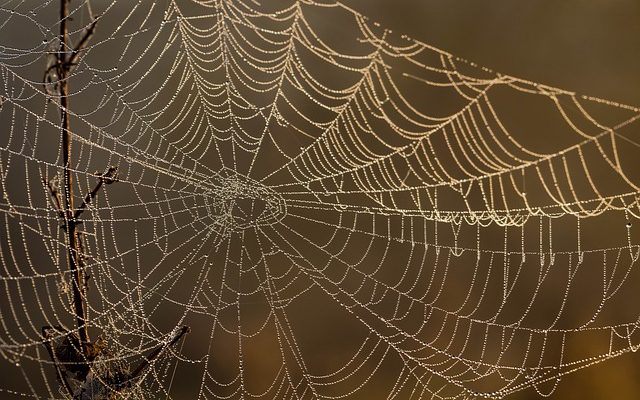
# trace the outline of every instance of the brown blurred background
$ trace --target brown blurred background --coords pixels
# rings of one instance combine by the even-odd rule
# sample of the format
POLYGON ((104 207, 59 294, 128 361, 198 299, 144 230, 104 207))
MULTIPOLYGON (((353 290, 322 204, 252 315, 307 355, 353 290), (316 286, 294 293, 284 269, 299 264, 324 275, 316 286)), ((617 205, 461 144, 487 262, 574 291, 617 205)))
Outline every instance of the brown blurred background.
MULTIPOLYGON (((636 106, 640 105, 640 0, 534 0, 524 1, 502 0, 485 1, 465 0, 427 0, 423 1, 401 0, 344 0, 343 3, 400 34, 404 34, 501 73, 585 94, 636 106)), ((631 353, 565 377, 550 399, 612 399, 631 400, 640 398, 640 353, 631 353)), ((541 398, 532 389, 509 397, 513 399, 534 399, 541 398)))

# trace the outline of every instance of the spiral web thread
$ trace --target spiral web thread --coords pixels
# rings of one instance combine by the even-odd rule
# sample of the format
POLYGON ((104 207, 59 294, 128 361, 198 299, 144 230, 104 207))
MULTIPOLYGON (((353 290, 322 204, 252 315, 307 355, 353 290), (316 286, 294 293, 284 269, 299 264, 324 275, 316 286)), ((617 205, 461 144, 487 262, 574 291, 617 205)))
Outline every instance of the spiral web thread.
MULTIPOLYGON (((640 339, 637 301, 639 244, 635 226, 639 213, 638 135, 640 108, 581 95, 497 73, 384 28, 340 3, 307 1, 289 3, 242 0, 180 1, 92 2, 98 18, 96 33, 69 80, 74 148, 73 171, 79 196, 94 187, 97 173, 117 165, 120 181, 101 192, 84 215, 90 332, 109 343, 109 357, 102 365, 133 365, 183 324, 193 329, 186 340, 154 362, 130 396, 138 398, 500 398, 529 387, 549 395, 566 374, 638 349, 640 339)), ((7 378, 0 386, 2 398, 65 398, 40 335, 42 325, 60 326, 75 332, 65 236, 45 181, 62 176, 56 76, 41 77, 57 47, 57 1, 0 1, 0 232, 0 364, 7 378)), ((77 40, 90 22, 84 1, 72 1, 71 39, 77 40)))

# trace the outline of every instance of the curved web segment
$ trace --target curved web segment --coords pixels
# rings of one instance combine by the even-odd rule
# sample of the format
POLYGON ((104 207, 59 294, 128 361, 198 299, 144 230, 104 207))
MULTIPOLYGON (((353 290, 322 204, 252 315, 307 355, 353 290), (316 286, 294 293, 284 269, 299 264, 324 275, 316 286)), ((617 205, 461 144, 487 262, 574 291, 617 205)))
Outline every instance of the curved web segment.
MULTIPOLYGON (((98 19, 96 33, 69 80, 76 193, 88 193, 96 182, 95 172, 117 165, 120 182, 101 191, 83 215, 88 285, 89 331, 109 344, 109 362, 133 365, 166 339, 177 326, 190 325, 193 331, 182 345, 156 359, 130 396, 142 398, 499 398, 532 386, 542 394, 551 393, 564 375, 639 348, 639 311, 633 300, 639 283, 637 219, 639 215, 638 108, 576 94, 494 72, 384 28, 337 2, 181 1, 93 3, 98 19)), ((57 47, 57 2, 8 1, 0 9, 0 174, 2 243, 0 249, 0 352, 8 379, 0 387, 1 396, 63 397, 40 330, 45 324, 75 331, 65 237, 47 183, 62 177, 59 125, 59 95, 53 83, 42 90, 42 73, 57 47)), ((90 22, 84 2, 72 2, 71 38, 77 40, 90 22)))

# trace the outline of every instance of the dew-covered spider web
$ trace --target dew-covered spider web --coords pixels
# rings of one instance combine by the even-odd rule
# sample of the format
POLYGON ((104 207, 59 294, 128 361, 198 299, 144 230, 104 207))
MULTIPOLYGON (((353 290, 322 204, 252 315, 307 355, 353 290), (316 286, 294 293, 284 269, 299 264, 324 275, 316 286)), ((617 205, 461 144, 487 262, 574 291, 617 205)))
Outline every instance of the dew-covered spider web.
MULTIPOLYGON (((640 199, 640 109, 500 74, 389 30, 333 0, 291 2, 242 0, 92 1, 96 30, 68 78, 76 204, 97 184, 100 175, 115 165, 119 181, 103 187, 82 215, 89 334, 107 348, 91 367, 95 376, 134 367, 186 325, 191 332, 156 358, 131 389, 113 394, 132 398, 219 399, 443 399, 500 398, 528 388, 549 395, 564 375, 638 349, 640 342, 638 203, 640 199)), ((59 1, 1 0, 0 9, 0 357, 1 398, 68 398, 45 344, 58 344, 77 333, 65 232, 52 194, 63 180, 59 80, 51 66, 59 49, 59 1), (44 338, 43 326, 57 327, 44 338)), ((69 35, 76 44, 93 22, 86 1, 70 1, 69 35)))

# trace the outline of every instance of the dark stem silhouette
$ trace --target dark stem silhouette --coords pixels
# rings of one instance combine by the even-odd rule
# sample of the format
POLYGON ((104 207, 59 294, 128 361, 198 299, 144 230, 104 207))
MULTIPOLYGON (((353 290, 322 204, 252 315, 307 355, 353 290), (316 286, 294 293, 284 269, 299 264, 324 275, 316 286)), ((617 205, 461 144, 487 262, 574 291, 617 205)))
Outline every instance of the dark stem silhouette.
MULTIPOLYGON (((71 42, 68 26, 69 18, 69 0, 60 0, 60 15, 59 46, 56 52, 55 62, 46 68, 44 79, 45 91, 51 96, 50 88, 54 87, 59 100, 63 179, 61 183, 57 178, 44 181, 61 220, 68 247, 67 256, 68 270, 71 275, 72 305, 77 331, 68 330, 60 326, 42 326, 42 336, 48 353, 55 367, 57 377, 72 399, 94 399, 94 394, 90 389, 96 387, 90 372, 93 365, 101 355, 109 353, 104 340, 100 337, 94 342, 90 341, 87 293, 89 276, 86 271, 85 258, 85 246, 83 232, 77 228, 83 223, 81 218, 104 186, 118 181, 117 167, 113 166, 102 174, 96 173, 98 181, 92 190, 87 193, 78 207, 75 206, 73 152, 73 134, 70 121, 69 86, 73 70, 78 64, 81 55, 86 49, 95 30, 98 18, 90 15, 91 21, 74 47, 71 42)), ((136 383, 153 363, 188 332, 189 328, 184 326, 173 333, 171 337, 152 351, 138 366, 132 373, 121 371, 113 371, 116 378, 100 383, 111 393, 117 393, 136 383)), ((90 1, 86 0, 87 9, 91 13, 90 1)))

